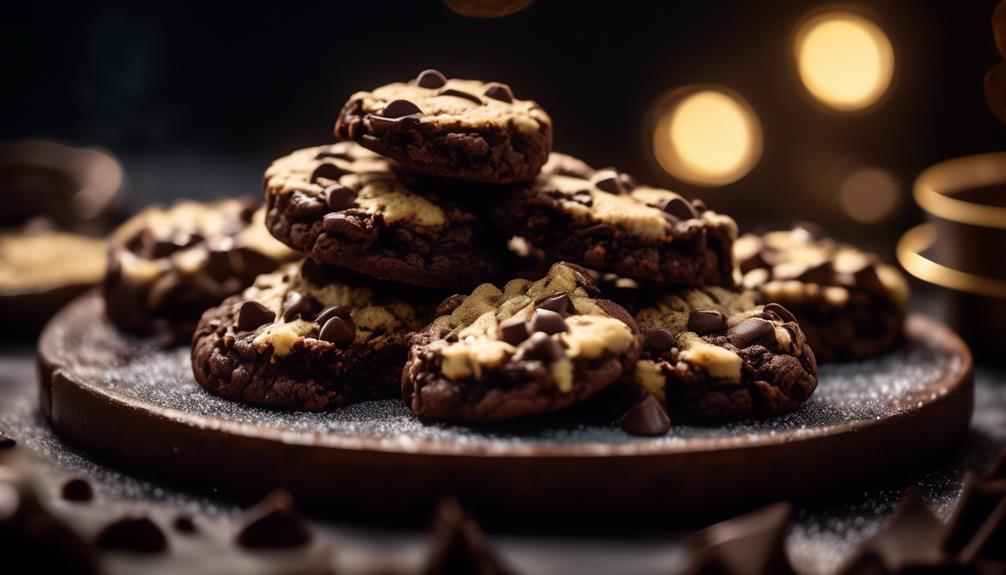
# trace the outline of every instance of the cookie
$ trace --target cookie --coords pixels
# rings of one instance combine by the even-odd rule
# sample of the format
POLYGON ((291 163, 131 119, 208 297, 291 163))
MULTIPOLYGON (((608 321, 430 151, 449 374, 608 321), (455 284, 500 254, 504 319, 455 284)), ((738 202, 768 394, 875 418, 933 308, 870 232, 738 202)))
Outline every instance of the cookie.
POLYGON ((5 311, 5 320, 8 329, 0 339, 23 339, 32 337, 62 305, 77 295, 101 282, 105 272, 106 242, 102 239, 51 230, 23 230, 0 234, 0 305, 5 311))
POLYGON ((298 150, 274 162, 265 173, 265 191, 268 210, 267 225, 274 236, 291 247, 325 263, 381 279, 426 287, 451 289, 468 288, 493 278, 499 271, 498 257, 486 247, 488 240, 484 229, 473 214, 458 204, 426 190, 418 191, 418 185, 386 161, 351 142, 298 150))
POLYGON ((689 201, 671 191, 637 185, 630 176, 605 168, 587 177, 554 172, 542 174, 533 184, 513 190, 495 209, 493 220, 507 235, 519 235, 554 259, 571 261, 589 268, 657 284, 696 287, 711 285, 730 286, 733 282, 732 244, 736 236, 736 225, 731 218, 706 209, 699 200, 689 201))
POLYGON ((795 227, 791 230, 769 232, 761 235, 745 235, 738 240, 734 247, 744 286, 758 292, 760 302, 779 302, 796 315, 819 362, 864 359, 891 350, 901 343, 909 295, 907 283, 895 268, 880 263, 876 256, 825 237, 815 226, 808 224, 795 227))
POLYGON ((418 329, 433 315, 398 295, 308 259, 255 279, 254 285, 204 313, 193 338, 192 361, 196 381, 210 392, 229 399, 273 407, 312 410, 336 408, 355 401, 396 396, 406 353, 407 334, 418 329))
POLYGON ((341 111, 334 130, 336 138, 352 140, 415 171, 446 178, 495 183, 511 183, 533 180, 547 159, 551 146, 552 128, 549 116, 533 101, 516 99, 510 87, 503 83, 471 80, 449 79, 436 70, 426 70, 411 82, 387 84, 370 92, 359 92, 352 95, 341 111))
POLYGON ((410 339, 409 359, 402 374, 402 395, 416 415, 429 420, 477 422, 496 421, 555 410, 587 398, 610 385, 630 369, 640 351, 642 339, 629 313, 615 303, 597 298, 598 291, 585 271, 562 262, 553 266, 545 277, 536 281, 513 279, 501 289, 484 283, 466 297, 455 296, 441 305, 439 318, 410 339))
POLYGON ((46 140, 26 140, 0 144, 0 189, 5 207, 0 213, 0 226, 20 225, 34 217, 44 217, 55 222, 59 228, 65 231, 93 233, 107 233, 108 227, 118 205, 123 179, 122 167, 114 157, 98 149, 76 147, 46 140))
POLYGON ((720 420, 772 416, 792 411, 809 398, 816 388, 818 371, 814 355, 799 325, 785 308, 777 304, 757 305, 753 292, 737 292, 715 287, 666 293, 650 306, 635 312, 635 318, 647 342, 630 378, 643 391, 664 400, 671 419, 720 420))
POLYGON ((264 225, 265 212, 246 201, 231 199, 209 204, 187 201, 176 204, 169 208, 151 207, 130 219, 113 233, 108 258, 108 271, 103 287, 107 315, 115 325, 126 331, 143 334, 164 331, 183 337, 190 335, 201 313, 251 284, 257 275, 275 270, 282 262, 294 259, 295 254, 268 234, 264 225))

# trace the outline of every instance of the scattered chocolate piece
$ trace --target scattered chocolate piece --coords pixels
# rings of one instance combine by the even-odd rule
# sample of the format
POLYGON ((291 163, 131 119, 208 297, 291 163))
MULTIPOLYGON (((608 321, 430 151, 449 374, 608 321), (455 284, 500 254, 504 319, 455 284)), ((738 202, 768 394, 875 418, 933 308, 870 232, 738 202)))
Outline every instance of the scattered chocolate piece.
POLYGON ((500 83, 491 83, 485 90, 484 95, 490 98, 507 103, 512 103, 514 99, 512 91, 508 85, 500 83))
POLYGON ((674 336, 668 329, 662 328, 658 328, 646 334, 646 347, 651 350, 658 353, 662 353, 670 349, 674 346, 675 340, 674 336))
POLYGON ((421 109, 411 101, 403 99, 398 99, 390 102, 381 110, 380 115, 385 118, 397 119, 415 114, 422 114, 421 109))
POLYGON ((191 534, 195 533, 199 530, 193 519, 187 515, 180 515, 174 519, 173 524, 172 524, 175 530, 182 533, 191 534))
POLYGON ((501 322, 499 326, 500 339, 505 342, 515 346, 529 338, 529 332, 526 323, 523 318, 515 316, 501 322))
POLYGON ((275 491, 264 499, 248 512, 246 522, 237 537, 237 541, 240 546, 251 549, 286 549, 300 547, 309 543, 312 537, 303 521, 295 512, 291 495, 284 491, 275 491))
POLYGON ((288 322, 297 319, 309 320, 313 318, 321 311, 322 305, 318 300, 309 295, 294 291, 288 293, 285 299, 284 306, 283 319, 288 322))
POLYGON ((793 574, 794 570, 786 555, 784 545, 786 532, 793 514, 792 506, 787 503, 777 503, 711 526, 690 536, 687 540, 689 551, 689 562, 684 572, 689 574, 724 573, 734 575, 782 575, 793 574))
POLYGON ((665 411, 656 398, 650 395, 626 412, 618 421, 621 428, 632 435, 645 436, 658 436, 666 434, 671 426, 671 422, 665 411))
POLYGON ((434 69, 428 69, 421 72, 417 77, 416 82, 418 86, 430 89, 435 89, 443 87, 446 83, 447 79, 442 73, 434 69))
POLYGON ((561 344, 548 335, 540 331, 534 333, 525 341, 518 346, 514 359, 521 360, 529 360, 554 361, 562 357, 565 352, 561 344))
POLYGON ((700 215, 691 204, 682 198, 678 197, 673 197, 663 207, 664 212, 682 221, 696 218, 700 215))
POLYGON ((101 530, 97 536, 95 543, 98 548, 107 551, 122 551, 142 553, 160 553, 167 549, 168 543, 164 534, 158 526, 148 518, 144 517, 124 518, 111 523, 101 530))
POLYGON ((237 328, 242 331, 250 331, 255 329, 264 324, 272 322, 275 318, 275 313, 270 310, 260 303, 255 301, 250 300, 243 303, 239 310, 237 328))
POLYGON ((355 340, 356 332, 356 327, 354 322, 351 318, 345 317, 335 316, 326 321, 322 327, 319 334, 319 338, 332 343, 341 348, 346 348, 355 340))
POLYGON ((325 189, 326 201, 329 208, 333 211, 340 211, 352 208, 355 204, 356 192, 352 188, 339 184, 335 184, 325 189))
POLYGON ((754 345, 762 345, 770 348, 775 346, 777 342, 774 328, 771 323, 759 318, 751 318, 744 321, 730 329, 728 336, 731 342, 736 346, 740 348, 748 347, 754 345))
POLYGON ((92 500, 94 496, 93 490, 89 482, 80 478, 76 478, 68 481, 64 484, 61 493, 63 498, 69 501, 80 502, 87 502, 92 500))
POLYGON ((700 335, 705 335, 722 331, 726 328, 726 320, 723 314, 714 310, 692 310, 689 314, 687 325, 687 329, 700 335))
POLYGON ((452 96, 468 100, 479 105, 484 104, 481 98, 475 95, 456 89, 443 89, 436 95, 441 96, 452 96))
POLYGON ((567 294, 557 294, 546 299, 537 305, 538 309, 543 309, 555 312, 564 318, 568 315, 571 301, 567 294))
POLYGON ((763 312, 767 312, 773 314, 781 320, 785 322, 796 322, 796 319, 791 312, 781 305, 776 303, 769 303, 763 306, 763 312))
POLYGON ((9 449, 14 447, 18 443, 14 439, 9 437, 0 431, 0 449, 9 449))
POLYGON ((880 565, 883 569, 882 573, 901 573, 917 569, 929 569, 933 572, 948 568, 954 563, 939 550, 944 534, 944 524, 926 506, 917 490, 910 488, 890 520, 877 534, 861 543, 858 549, 843 569, 841 573, 866 573, 868 568, 880 565))
POLYGON ((538 332, 542 332, 549 335, 568 331, 568 326, 563 318, 560 314, 545 308, 539 308, 533 314, 529 324, 529 331, 533 333, 538 332))
POLYGON ((432 527, 433 533, 427 560, 422 572, 426 575, 467 574, 490 575, 502 575, 511 572, 499 559, 492 550, 484 533, 475 520, 465 513, 458 502, 452 498, 445 498, 439 505, 434 518, 432 527))

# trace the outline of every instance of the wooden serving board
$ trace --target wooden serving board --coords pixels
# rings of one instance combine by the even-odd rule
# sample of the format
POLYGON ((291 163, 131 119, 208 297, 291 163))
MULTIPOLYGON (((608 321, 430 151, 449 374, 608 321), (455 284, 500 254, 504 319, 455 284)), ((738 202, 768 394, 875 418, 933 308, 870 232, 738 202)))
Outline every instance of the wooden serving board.
POLYGON ((817 393, 797 412, 770 420, 750 420, 719 427, 676 426, 663 438, 641 438, 628 435, 610 421, 588 422, 558 415, 487 428, 424 423, 413 417, 401 399, 372 401, 325 413, 274 411, 225 401, 202 390, 191 376, 188 346, 160 349, 151 342, 122 335, 104 319, 102 300, 93 292, 74 301, 50 322, 38 343, 41 412, 62 439, 99 459, 138 474, 228 496, 251 497, 282 486, 316 510, 429 508, 431 500, 449 491, 473 506, 514 511, 535 510, 626 513, 655 510, 695 512, 819 494, 926 461, 955 443, 968 429, 973 406, 973 365, 968 347, 949 329, 928 317, 913 315, 908 320, 906 346, 892 353, 866 362, 823 366, 817 393))

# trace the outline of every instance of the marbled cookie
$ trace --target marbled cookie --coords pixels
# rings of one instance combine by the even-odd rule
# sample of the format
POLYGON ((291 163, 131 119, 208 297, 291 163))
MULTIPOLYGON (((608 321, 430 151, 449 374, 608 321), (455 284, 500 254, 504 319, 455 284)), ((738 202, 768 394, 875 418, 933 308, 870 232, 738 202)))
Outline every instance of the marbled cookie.
POLYGON ((759 292, 759 301, 780 303, 792 311, 802 327, 819 361, 864 359, 892 349, 901 343, 908 300, 908 287, 903 277, 895 268, 880 263, 876 256, 827 238, 814 226, 807 224, 789 230, 742 236, 734 246, 744 286, 759 292))
POLYGON ((562 263, 553 265, 545 277, 536 281, 513 279, 501 289, 484 283, 466 297, 454 296, 441 305, 439 317, 412 338, 409 359, 402 375, 402 394, 416 415, 431 420, 482 422, 501 420, 555 410, 590 397, 628 372, 640 351, 642 339, 631 316, 615 303, 597 298, 597 290, 588 276, 578 267, 562 263))
POLYGON ((426 190, 419 192, 412 179, 395 170, 391 163, 350 142, 297 151, 274 162, 265 173, 265 191, 268 210, 267 225, 274 236, 288 245, 325 263, 381 279, 428 287, 451 289, 470 287, 494 277, 499 271, 498 257, 486 245, 485 231, 474 215, 459 205, 426 190))
POLYGON ((436 70, 425 70, 413 81, 385 85, 372 91, 353 94, 340 113, 334 132, 338 138, 355 140, 368 148, 397 161, 409 169, 441 177, 483 182, 506 183, 532 180, 547 160, 551 146, 552 128, 549 116, 533 101, 516 99, 510 87, 505 84, 471 80, 449 79, 436 70))
POLYGON ((104 291, 107 314, 114 324, 126 331, 148 333, 166 328, 180 337, 188 338, 203 311, 248 286, 257 275, 274 270, 282 263, 294 259, 294 253, 269 235, 264 226, 264 211, 246 201, 230 199, 208 204, 185 200, 168 208, 154 207, 148 208, 125 223, 112 234, 104 291))
POLYGON ((256 279, 253 286, 204 313, 193 339, 192 363, 196 380, 206 389, 225 398, 274 407, 313 410, 331 409, 361 400, 396 396, 406 355, 406 336, 429 320, 414 302, 406 301, 409 295, 392 293, 353 274, 336 270, 307 259, 256 279))
POLYGON ((670 284, 693 287, 709 285, 730 286, 733 282, 732 244, 736 236, 736 225, 731 218, 706 209, 700 201, 689 201, 672 191, 640 186, 629 176, 611 169, 604 169, 585 177, 568 171, 545 172, 533 183, 514 191, 497 207, 493 220, 505 233, 522 237, 554 259, 571 261, 589 268, 658 284, 670 284))
POLYGON ((756 305, 753 292, 738 293, 720 288, 710 288, 666 293, 650 306, 638 311, 634 316, 646 339, 644 350, 634 369, 632 379, 638 387, 664 401, 671 419, 726 420, 748 417, 774 416, 793 410, 810 397, 817 385, 817 367, 814 355, 798 323, 786 309, 777 304, 756 305))

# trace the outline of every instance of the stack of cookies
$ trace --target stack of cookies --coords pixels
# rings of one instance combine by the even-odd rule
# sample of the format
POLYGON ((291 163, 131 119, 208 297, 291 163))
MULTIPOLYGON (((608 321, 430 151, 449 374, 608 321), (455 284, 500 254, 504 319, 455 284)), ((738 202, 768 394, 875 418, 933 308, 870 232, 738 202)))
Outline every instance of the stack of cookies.
MULTIPOLYGON (((274 271, 257 276, 248 287, 204 312, 193 337, 192 360, 196 380, 209 391, 233 400, 280 408, 324 410, 367 399, 402 397, 417 416, 430 421, 489 422, 551 412, 580 402, 633 399, 622 426, 640 435, 666 432, 670 419, 717 421, 785 413, 805 402, 817 385, 817 363, 799 319, 772 298, 772 289, 735 269, 736 222, 672 191, 646 186, 614 168, 595 169, 574 158, 551 151, 552 120, 534 101, 518 99, 506 84, 454 79, 429 69, 413 80, 353 94, 335 124, 336 143, 297 151, 275 161, 265 173, 264 229, 301 257, 291 262, 282 250, 264 250, 274 271)), ((158 277, 137 255, 156 256, 163 245, 132 233, 116 272, 137 277, 158 277)), ((207 246, 191 257, 162 266, 174 286, 186 270, 205 268, 218 250, 207 246)), ((191 233, 167 240, 172 254, 221 241, 191 233)), ((251 268, 242 255, 220 274, 245 277, 251 268)), ((850 271, 864 286, 881 276, 850 271)), ((148 286, 142 297, 157 300, 163 289, 148 286)))

